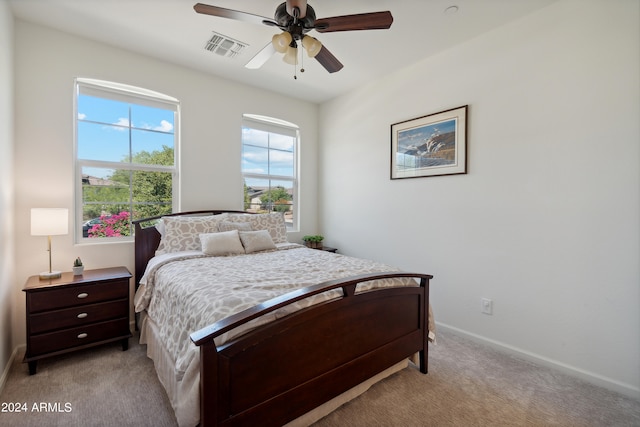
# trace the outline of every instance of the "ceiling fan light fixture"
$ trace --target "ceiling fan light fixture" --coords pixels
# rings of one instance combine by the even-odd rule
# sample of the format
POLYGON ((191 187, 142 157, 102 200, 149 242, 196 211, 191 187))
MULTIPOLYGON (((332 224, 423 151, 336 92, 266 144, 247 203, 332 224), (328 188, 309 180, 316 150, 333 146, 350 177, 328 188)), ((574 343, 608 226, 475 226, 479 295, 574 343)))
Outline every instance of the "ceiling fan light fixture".
POLYGON ((288 47, 284 56, 283 57, 283 61, 286 63, 293 65, 297 65, 298 62, 297 57, 298 50, 297 47, 289 46, 288 47))
POLYGON ((313 37, 309 36, 305 36, 302 40, 302 45, 306 50, 309 57, 313 58, 319 53, 322 48, 322 43, 313 37))
POLYGON ((290 33, 285 31, 279 34, 274 35, 272 38, 272 43, 276 51, 280 53, 286 53, 288 48, 292 41, 292 37, 290 33))

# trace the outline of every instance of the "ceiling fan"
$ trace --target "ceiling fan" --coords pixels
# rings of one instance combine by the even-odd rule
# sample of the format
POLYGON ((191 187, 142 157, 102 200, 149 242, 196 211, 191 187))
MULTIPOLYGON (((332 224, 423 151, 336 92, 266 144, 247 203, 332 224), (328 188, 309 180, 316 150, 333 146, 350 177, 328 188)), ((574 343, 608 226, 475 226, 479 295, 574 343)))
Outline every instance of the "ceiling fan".
POLYGON ((240 11, 199 3, 195 4, 194 9, 197 13, 277 27, 283 32, 273 36, 272 42, 268 44, 245 65, 248 68, 260 68, 275 52, 284 53, 283 60, 288 63, 294 65, 298 64, 298 43, 330 73, 336 72, 343 68, 343 64, 319 41, 313 37, 307 35, 308 31, 315 30, 321 33, 344 31, 382 29, 389 29, 393 20, 391 12, 387 11, 347 15, 317 19, 314 9, 304 0, 288 0, 278 5, 273 19, 240 11))

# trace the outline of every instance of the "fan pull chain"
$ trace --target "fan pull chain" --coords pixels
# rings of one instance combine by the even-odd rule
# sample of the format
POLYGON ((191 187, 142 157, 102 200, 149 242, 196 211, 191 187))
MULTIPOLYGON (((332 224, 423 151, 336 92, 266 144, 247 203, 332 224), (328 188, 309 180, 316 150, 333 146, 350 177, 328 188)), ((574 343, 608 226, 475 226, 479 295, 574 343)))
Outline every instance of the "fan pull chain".
MULTIPOLYGON (((299 50, 301 51, 299 52, 300 58, 300 62, 301 66, 300 71, 302 73, 304 73, 303 61, 304 56, 302 50, 302 45, 299 50)), ((297 80, 297 73, 296 64, 294 64, 294 74, 293 78, 297 80)))

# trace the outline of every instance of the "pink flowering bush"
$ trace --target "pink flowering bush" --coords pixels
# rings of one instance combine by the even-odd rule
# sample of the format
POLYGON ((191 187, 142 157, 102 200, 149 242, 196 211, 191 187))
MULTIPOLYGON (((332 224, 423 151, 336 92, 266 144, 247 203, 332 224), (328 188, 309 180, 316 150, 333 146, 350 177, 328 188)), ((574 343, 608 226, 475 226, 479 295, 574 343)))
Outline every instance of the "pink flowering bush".
POLYGON ((88 237, 111 237, 128 236, 131 234, 130 227, 130 213, 126 211, 123 211, 118 214, 112 215, 102 215, 100 218, 101 222, 92 226, 92 228, 88 230, 88 237))

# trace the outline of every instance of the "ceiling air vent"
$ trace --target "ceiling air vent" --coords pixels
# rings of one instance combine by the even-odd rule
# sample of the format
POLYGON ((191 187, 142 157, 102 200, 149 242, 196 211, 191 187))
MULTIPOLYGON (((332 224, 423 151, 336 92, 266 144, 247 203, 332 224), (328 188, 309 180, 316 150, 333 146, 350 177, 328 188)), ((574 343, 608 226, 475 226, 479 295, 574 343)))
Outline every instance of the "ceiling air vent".
POLYGON ((225 57, 233 58, 240 54, 244 48, 248 47, 248 44, 238 41, 218 33, 214 32, 212 36, 207 42, 204 48, 209 51, 225 57))

